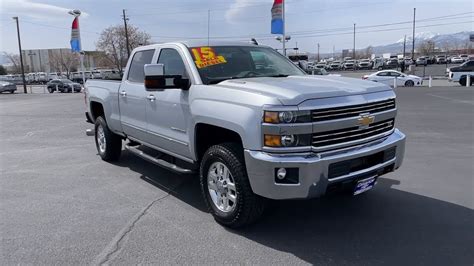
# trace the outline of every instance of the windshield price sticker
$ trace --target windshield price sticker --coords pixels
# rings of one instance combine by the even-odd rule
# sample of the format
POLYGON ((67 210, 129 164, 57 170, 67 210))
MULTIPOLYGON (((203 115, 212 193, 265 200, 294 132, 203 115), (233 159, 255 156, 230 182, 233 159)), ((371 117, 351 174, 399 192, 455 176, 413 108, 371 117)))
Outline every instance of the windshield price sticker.
POLYGON ((222 56, 221 55, 217 55, 211 47, 200 47, 198 48, 193 48, 192 51, 193 55, 195 59, 195 63, 196 65, 199 69, 219 64, 227 63, 226 59, 222 56))

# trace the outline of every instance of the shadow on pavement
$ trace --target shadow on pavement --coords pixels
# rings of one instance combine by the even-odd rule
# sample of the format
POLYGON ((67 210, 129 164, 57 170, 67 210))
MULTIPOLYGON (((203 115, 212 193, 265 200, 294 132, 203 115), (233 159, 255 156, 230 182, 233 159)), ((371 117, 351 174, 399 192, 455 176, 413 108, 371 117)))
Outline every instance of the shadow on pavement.
MULTIPOLYGON (((274 201, 266 215, 259 223, 243 229, 229 231, 276 250, 292 254, 300 259, 313 264, 330 264, 339 265, 350 264, 379 265, 383 264, 436 265, 471 265, 474 261, 474 211, 468 208, 439 200, 398 190, 394 187, 400 181, 384 178, 380 178, 375 189, 356 197, 341 195, 335 195, 322 198, 303 201, 274 201)), ((177 175, 125 152, 124 157, 118 165, 129 168, 133 171, 140 173, 142 179, 201 211, 206 212, 200 191, 198 177, 194 175, 177 175), (173 183, 180 183, 175 189, 169 186, 173 183)))

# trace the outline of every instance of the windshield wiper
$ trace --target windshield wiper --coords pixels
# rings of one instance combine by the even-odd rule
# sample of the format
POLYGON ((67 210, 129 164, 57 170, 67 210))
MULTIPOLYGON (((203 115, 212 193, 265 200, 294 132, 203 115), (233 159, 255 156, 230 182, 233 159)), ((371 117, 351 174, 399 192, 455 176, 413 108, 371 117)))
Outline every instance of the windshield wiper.
POLYGON ((277 74, 275 75, 271 75, 267 77, 287 77, 290 75, 284 74, 277 74))

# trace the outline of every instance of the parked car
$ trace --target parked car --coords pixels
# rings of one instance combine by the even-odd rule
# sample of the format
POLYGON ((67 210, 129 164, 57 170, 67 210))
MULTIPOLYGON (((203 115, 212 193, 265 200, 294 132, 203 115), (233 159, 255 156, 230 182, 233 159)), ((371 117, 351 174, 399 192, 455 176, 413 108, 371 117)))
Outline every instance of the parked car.
POLYGON ((423 57, 418 57, 415 62, 416 67, 417 66, 421 65, 426 66, 428 64, 427 59, 426 57, 422 56, 423 57))
POLYGON ((356 69, 356 61, 354 60, 348 60, 343 63, 343 69, 346 70, 351 70, 356 69))
POLYGON ((342 75, 338 74, 331 74, 326 70, 323 68, 317 68, 313 69, 313 70, 311 74, 316 75, 332 76, 336 76, 340 77, 342 75))
POLYGON ((328 70, 341 70, 342 66, 340 61, 334 61, 330 64, 329 65, 328 70))
POLYGON ((0 93, 7 92, 14 93, 17 89, 16 85, 10 82, 4 81, 0 81, 0 93))
POLYGON ((257 221, 264 212, 267 199, 305 199, 323 196, 330 191, 349 191, 354 195, 370 190, 376 183, 378 177, 399 168, 404 157, 405 137, 394 125, 397 111, 394 91, 386 85, 349 78, 335 77, 316 78, 306 74, 285 57, 270 47, 245 43, 217 43, 209 48, 207 41, 195 41, 148 45, 133 50, 121 82, 106 81, 90 79, 86 83, 86 117, 95 127, 87 133, 94 136, 98 154, 104 161, 117 161, 120 157, 123 139, 132 140, 124 146, 128 152, 178 173, 199 173, 200 185, 205 204, 217 222, 234 229, 257 221), (266 56, 266 66, 259 69, 255 68, 255 54, 266 56))
POLYGON ((405 58, 404 61, 405 66, 413 65, 414 63, 412 59, 410 58, 405 58))
POLYGON ((457 66, 451 67, 447 69, 448 75, 448 80, 452 82, 459 82, 462 86, 466 86, 467 75, 471 75, 474 76, 474 61, 467 61, 465 62, 459 66, 457 66))
POLYGON ((75 83, 70 80, 66 79, 55 79, 47 83, 47 89, 49 93, 53 93, 55 91, 64 93, 65 92, 72 92, 74 89, 74 92, 81 92, 82 88, 80 84, 79 83, 75 83))
POLYGON ((362 77, 363 79, 386 84, 393 87, 396 78, 397 82, 397 86, 413 87, 414 86, 421 86, 423 82, 423 78, 413 75, 409 75, 402 73, 398 71, 390 70, 383 70, 369 75, 365 75, 362 77))
POLYGON ((367 69, 367 70, 372 68, 372 64, 370 60, 368 59, 363 59, 359 61, 358 65, 358 69, 367 69))
POLYGON ((398 66, 398 59, 389 59, 385 62, 384 67, 384 69, 390 69, 397 68, 398 66))
POLYGON ((455 64, 459 64, 464 62, 463 58, 462 58, 458 56, 454 57, 451 58, 451 63, 455 64))
POLYGON ((327 69, 328 67, 328 65, 327 64, 323 62, 321 62, 317 63, 314 67, 314 68, 321 69, 327 69))
POLYGON ((436 63, 439 64, 446 64, 447 62, 446 56, 442 55, 440 55, 436 57, 436 63))
POLYGON ((461 57, 463 59, 463 63, 464 62, 468 61, 469 57, 470 56, 466 54, 462 54, 458 57, 461 57))

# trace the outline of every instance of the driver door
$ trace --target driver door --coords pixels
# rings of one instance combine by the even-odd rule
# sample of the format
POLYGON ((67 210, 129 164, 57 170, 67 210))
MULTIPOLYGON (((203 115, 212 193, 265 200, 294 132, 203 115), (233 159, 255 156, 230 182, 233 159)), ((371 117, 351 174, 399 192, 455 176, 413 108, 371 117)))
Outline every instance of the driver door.
MULTIPOLYGON (((191 158, 189 143, 189 137, 188 126, 190 122, 190 112, 188 99, 189 91, 177 88, 175 89, 166 89, 162 90, 150 89, 146 91, 147 97, 145 105, 147 116, 147 142, 162 149, 186 158, 191 158)), ((188 71, 179 50, 172 46, 160 48, 157 64, 164 64, 164 75, 180 75, 185 78, 189 78, 188 71)))

